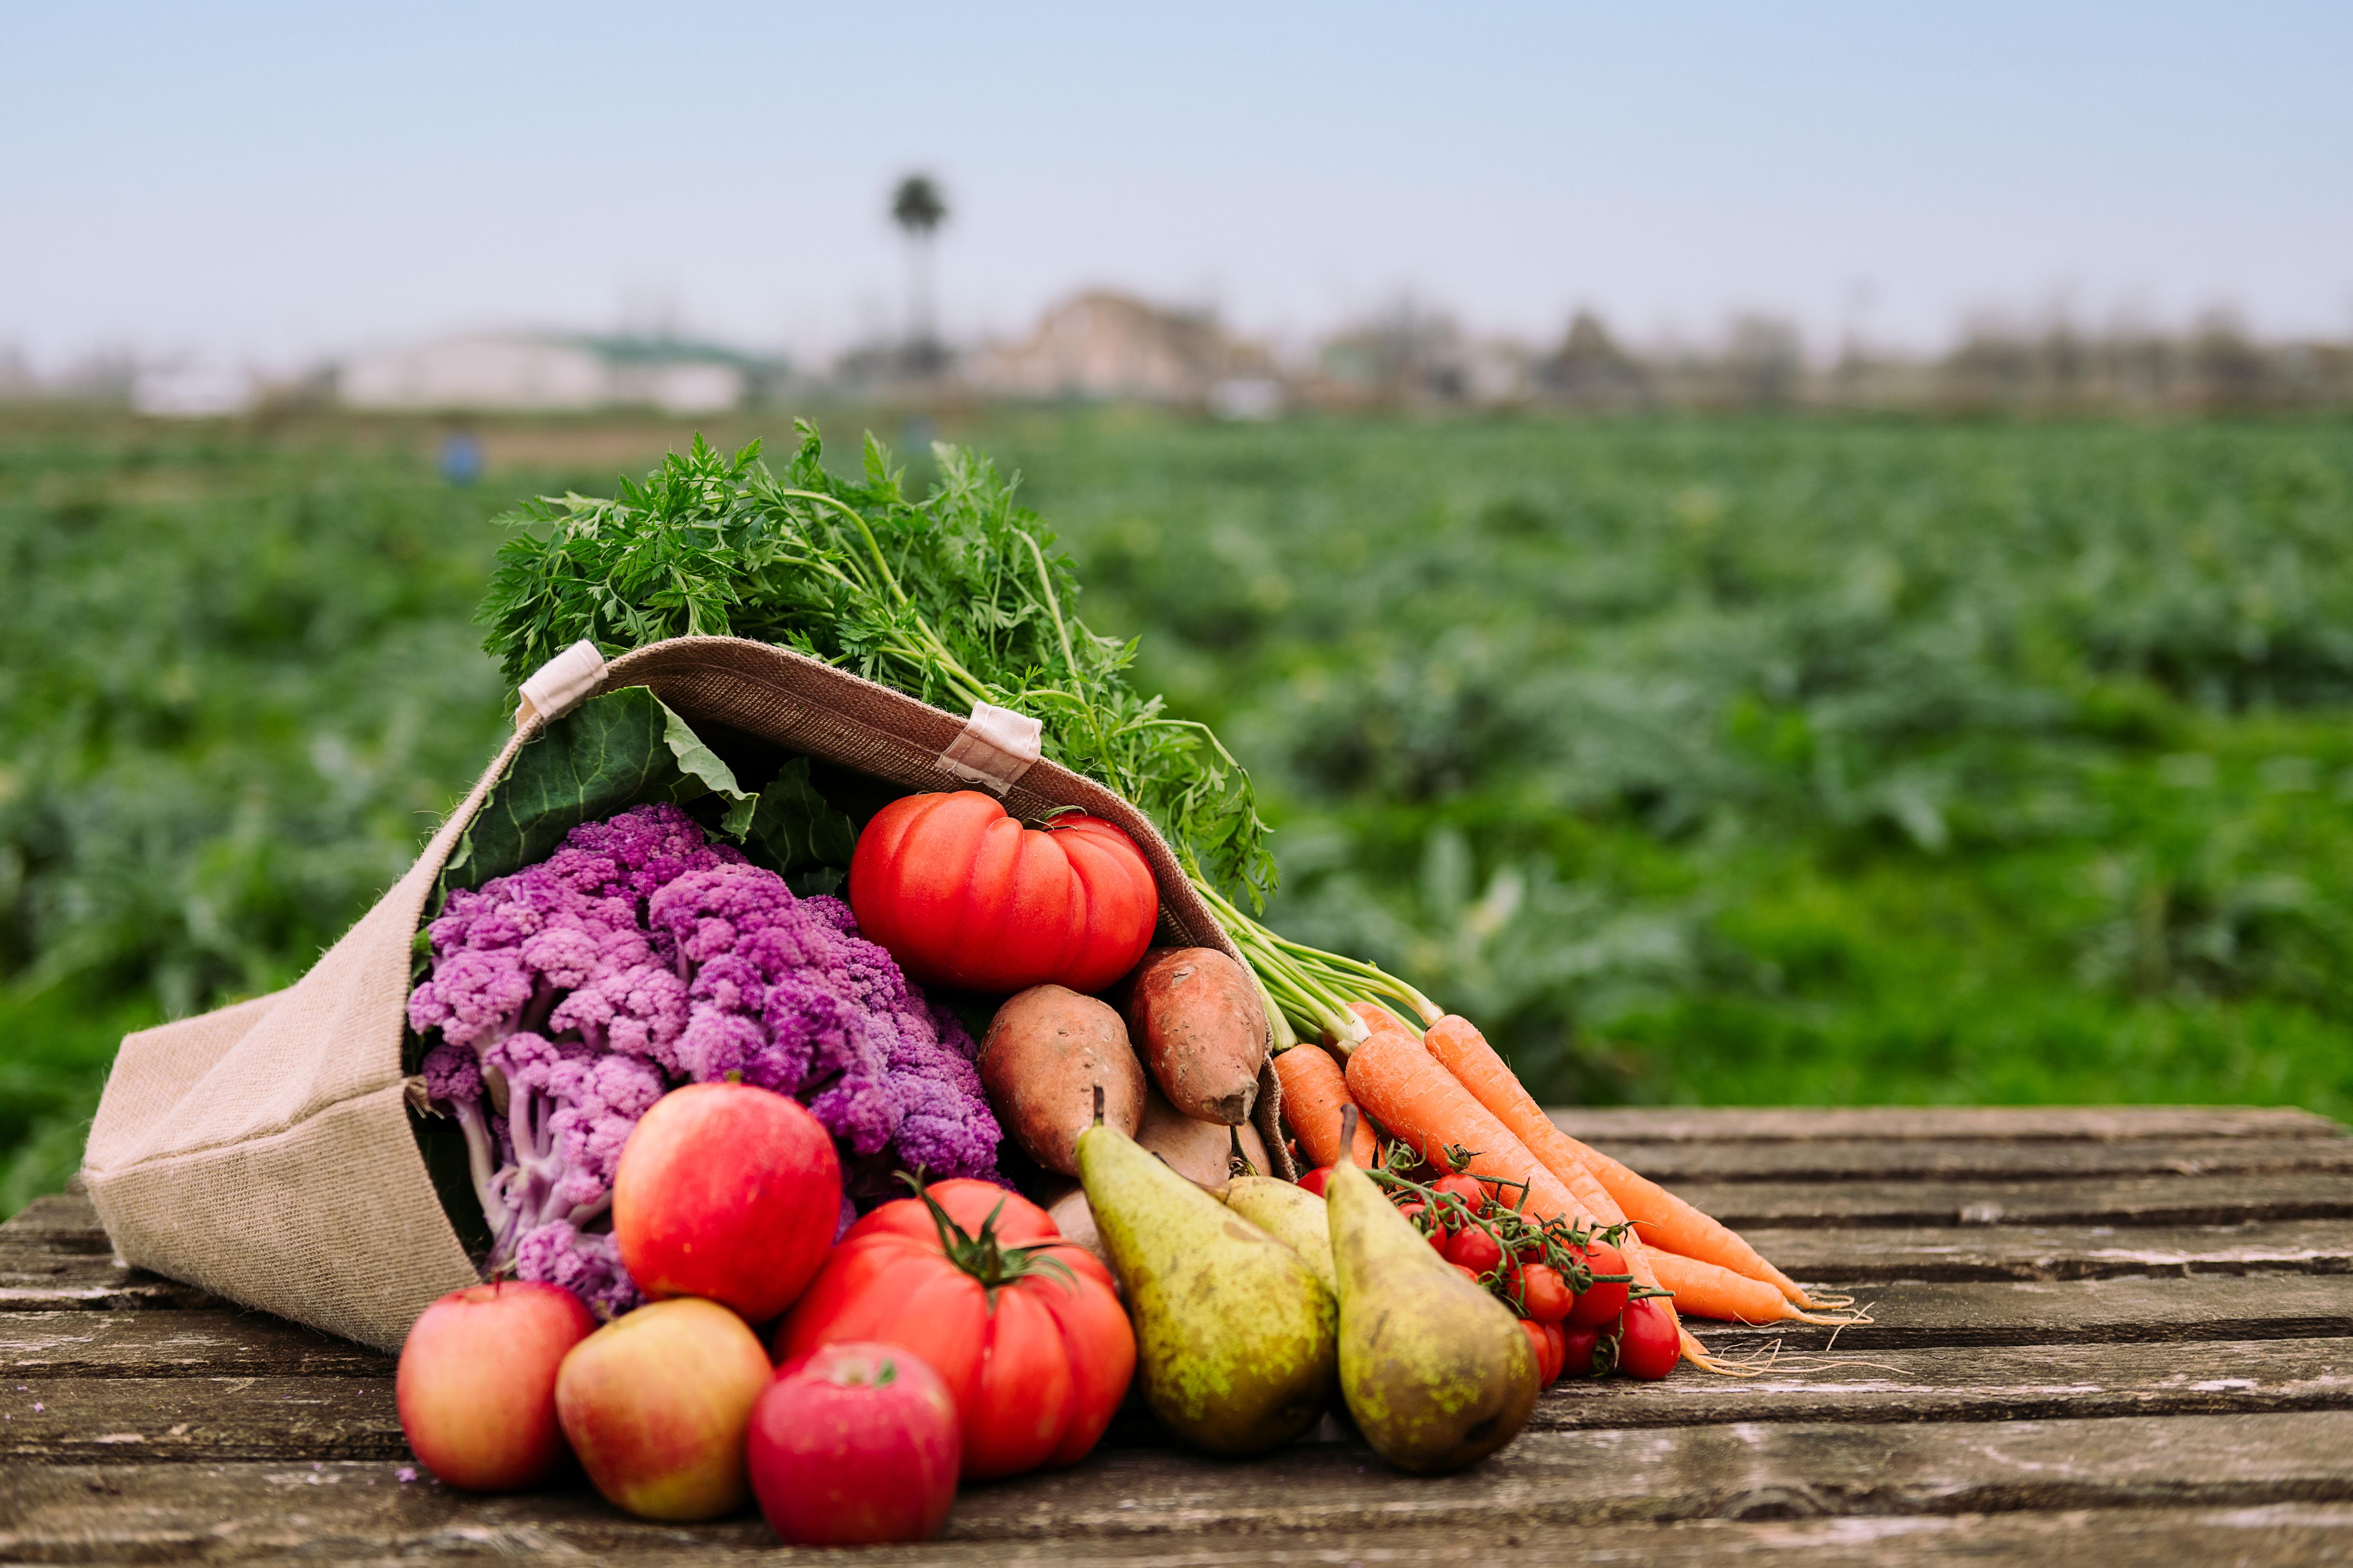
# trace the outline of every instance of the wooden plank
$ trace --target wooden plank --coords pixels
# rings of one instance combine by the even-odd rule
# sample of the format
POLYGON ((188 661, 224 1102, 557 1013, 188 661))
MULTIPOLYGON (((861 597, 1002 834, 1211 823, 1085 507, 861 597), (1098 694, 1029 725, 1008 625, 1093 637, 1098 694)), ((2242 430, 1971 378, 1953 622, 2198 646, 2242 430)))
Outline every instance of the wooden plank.
POLYGON ((1704 1376, 1687 1368, 1655 1384, 1620 1378, 1556 1384, 1540 1401, 1532 1427, 1555 1430, 1748 1422, 1841 1421, 1980 1421, 2353 1407, 2353 1338, 2307 1340, 2003 1346, 1991 1353, 1978 1347, 1848 1351, 1843 1338, 1831 1356, 1791 1353, 1757 1378, 1704 1376))
POLYGON ((2256 1137, 2342 1137, 2348 1130, 2327 1118, 2296 1108, 2120 1106, 2111 1107, 1551 1108, 1547 1113, 1570 1133, 1591 1142, 1810 1142, 1822 1139, 2048 1139, 2089 1140, 2256 1137))
MULTIPOLYGON (((1878 1321, 1838 1331, 1837 1349, 1846 1352, 1958 1346, 2317 1339, 2353 1335, 2353 1289, 2330 1277, 2201 1275, 2170 1279, 2139 1276, 2038 1281, 1898 1281, 1865 1289, 1878 1321)), ((391 1359, 259 1313, 191 1310, 150 1314, 31 1312, 0 1315, 0 1369, 52 1378, 202 1378, 257 1375, 383 1377, 391 1359)), ((1758 1329, 1694 1320, 1694 1330, 1712 1342, 1736 1349, 1772 1337, 1806 1348, 1829 1343, 1832 1331, 1788 1323, 1758 1329)))
POLYGON ((1772 1142, 1600 1142, 1596 1146, 1653 1180, 1670 1184, 1696 1181, 1748 1182, 1873 1181, 1973 1178, 1999 1180, 2149 1174, 2189 1175, 2302 1172, 2353 1172, 2353 1138, 2252 1138, 2093 1141, 1957 1139, 1901 1141, 1846 1139, 1772 1142))
POLYGON ((1531 1433, 1476 1470, 1440 1481, 1406 1482, 1352 1444, 1292 1447, 1240 1469, 1167 1452, 1132 1450, 1102 1455, 1072 1471, 1034 1476, 975 1497, 956 1533, 1091 1535, 1205 1528, 1291 1529, 1380 1525, 1581 1524, 1783 1513, 1957 1512, 2167 1503, 2252 1504, 2353 1500, 2353 1473, 2342 1458, 2353 1437, 2353 1410, 2286 1414, 1947 1425, 1748 1424, 1674 1428, 1531 1433))
POLYGON ((67 1226, 0 1226, 0 1312, 48 1311, 100 1311, 125 1309, 174 1309, 224 1305, 203 1289, 122 1266, 115 1258, 102 1232, 67 1226))
POLYGON ((2110 1343, 2353 1337, 2353 1293, 2340 1279, 2309 1276, 2139 1278, 2024 1282, 1896 1282, 1865 1290, 1861 1299, 1874 1312, 1874 1322, 1835 1330, 1787 1322, 1757 1327, 1688 1319, 1692 1331, 1716 1349, 1729 1351, 1778 1339, 1792 1349, 1836 1348, 1848 1352, 1886 1347, 2110 1343))
POLYGON ((264 1375, 390 1377, 395 1358, 257 1311, 179 1310, 167 1312, 55 1312, 0 1313, 0 1388, 8 1373, 60 1377, 121 1376, 132 1377, 264 1375))
MULTIPOLYGON (((1973 1347, 1847 1349, 1844 1338, 1831 1357, 1787 1353, 1757 1379, 1720 1378, 1688 1370, 1655 1385, 1621 1379, 1557 1384, 1542 1401, 1532 1429, 1558 1431, 1721 1423, 1989 1421, 2052 1417, 2353 1408, 2353 1338, 2001 1346, 1996 1354, 1973 1347)), ((0 1459, 59 1462, 397 1458, 405 1453, 388 1375, 61 1375, 14 1371, 0 1378, 0 1459)), ((1161 1449, 1166 1441, 1142 1417, 1115 1427, 1110 1447, 1161 1449)))
POLYGON ((102 1311, 138 1309, 164 1310, 220 1307, 226 1304, 200 1289, 117 1265, 109 1258, 79 1257, 23 1258, 0 1249, 0 1312, 52 1311, 102 1311))
POLYGON ((58 1194, 36 1198, 4 1224, 0 1224, 0 1248, 16 1245, 31 1245, 106 1254, 111 1251, 93 1205, 85 1195, 58 1194))
POLYGON ((2302 1174, 2089 1178, 2063 1181, 1849 1183, 1802 1184, 1686 1183, 1673 1188, 1683 1198, 1737 1230, 1803 1222, 1813 1226, 1926 1226, 1965 1225, 2200 1226, 2353 1216, 2353 1174, 2316 1173, 2302 1174))
POLYGON ((0 1383, 0 1460, 60 1462, 278 1459, 397 1458, 406 1457, 389 1378, 255 1376, 53 1378, 12 1373, 0 1383))
MULTIPOLYGON (((2353 1506, 2297 1503, 2243 1508, 2108 1509, 2027 1513, 1725 1520, 1586 1526, 1572 1531, 1508 1525, 1377 1530, 1328 1529, 1254 1534, 1199 1531, 1066 1541, 951 1539, 917 1546, 861 1549, 854 1561, 878 1568, 928 1564, 1073 1568, 1199 1568, 1245 1563, 1306 1568, 1378 1563, 1384 1568, 1492 1568, 1500 1548, 1516 1563, 1657 1564, 1678 1568, 1719 1564, 1789 1564, 1810 1568, 1875 1568, 1893 1561, 1927 1564, 2096 1561, 2104 1568, 2176 1568, 2187 1562, 2284 1568, 2353 1560, 2353 1506)), ((291 1473, 262 1479, 233 1471, 214 1480, 215 1495, 246 1500, 227 1488, 271 1486, 289 1509, 277 1514, 149 1501, 137 1473, 77 1468, 44 1475, 61 1498, 16 1528, 0 1527, 0 1554, 41 1563, 200 1560, 224 1563, 297 1555, 353 1564, 412 1564, 427 1554, 508 1559, 591 1554, 600 1563, 735 1567, 843 1563, 840 1553, 782 1548, 750 1519, 681 1528, 628 1522, 575 1495, 558 1500, 543 1517, 525 1510, 533 1500, 474 1500, 426 1485, 405 1487, 358 1466, 332 1468, 307 1484, 291 1473)))
POLYGON ((136 1308, 174 1309, 220 1305, 216 1299, 203 1290, 119 1265, 88 1198, 79 1194, 59 1194, 36 1199, 0 1227, 0 1312, 100 1310, 136 1308))
POLYGON ((2154 1274, 2346 1273, 2353 1270, 2353 1221, 2315 1220, 2222 1226, 1959 1226, 1934 1229, 1852 1227, 1748 1228, 1742 1233, 1760 1252, 1799 1279, 1827 1281, 2063 1279, 2154 1274))
MULTIPOLYGON (((1076 1468, 965 1490, 947 1528, 954 1541, 1058 1542, 1225 1532, 1442 1529, 1477 1531, 1492 1542, 1513 1531, 1800 1516, 1947 1515, 2100 1508, 2244 1508, 2353 1501, 2353 1474, 2342 1458, 2353 1438, 2353 1411, 1937 1425, 1739 1425, 1532 1433, 1472 1471, 1444 1479, 1402 1479, 1355 1444, 1297 1445, 1242 1466, 1160 1449, 1100 1452, 1076 1468)), ((484 1547, 502 1533, 519 1550, 527 1530, 538 1551, 601 1551, 612 1546, 761 1545, 765 1531, 749 1518, 690 1531, 633 1523, 577 1491, 511 1499, 467 1499, 429 1484, 401 1484, 394 1465, 322 1461, 294 1464, 0 1466, 0 1557, 58 1556, 49 1547, 179 1542, 217 1557, 286 1547, 288 1529, 314 1554, 484 1547)))

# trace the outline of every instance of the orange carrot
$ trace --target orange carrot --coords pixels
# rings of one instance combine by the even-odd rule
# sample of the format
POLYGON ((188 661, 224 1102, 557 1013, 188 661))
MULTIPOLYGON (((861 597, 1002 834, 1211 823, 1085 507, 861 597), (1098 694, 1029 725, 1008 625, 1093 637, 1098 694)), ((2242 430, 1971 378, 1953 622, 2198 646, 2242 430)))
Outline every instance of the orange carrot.
MULTIPOLYGON (((1584 1206, 1588 1225, 1603 1227, 1627 1225, 1627 1218, 1614 1199, 1574 1154, 1558 1146, 1565 1137, 1541 1111, 1475 1028, 1459 1016, 1449 1015, 1430 1029, 1424 1047, 1494 1116, 1584 1206), (1533 1120, 1525 1112, 1535 1109, 1533 1120)), ((1618 1247, 1637 1283, 1653 1289, 1662 1289, 1638 1230, 1628 1229, 1618 1247)), ((1683 1355, 1707 1371, 1733 1371, 1710 1354, 1677 1321, 1676 1326, 1683 1355)))
POLYGON ((1556 1173, 1572 1165, 1585 1170, 1608 1194, 1618 1215, 1631 1221, 1643 1244, 1719 1267, 1774 1286, 1791 1303, 1809 1310, 1845 1303, 1813 1300, 1735 1232, 1619 1162, 1558 1130, 1471 1023, 1451 1014, 1430 1027, 1427 1039, 1431 1052, 1556 1173))
POLYGON ((1376 1023, 1368 1038, 1356 1047, 1345 1068, 1346 1086, 1358 1105, 1379 1121, 1388 1134, 1416 1149, 1430 1163, 1444 1166, 1448 1146, 1458 1145, 1478 1152, 1467 1169, 1482 1181, 1504 1184, 1513 1194, 1525 1186, 1525 1212, 1540 1220, 1561 1216, 1590 1226, 1597 1222, 1557 1179, 1435 1060, 1419 1040, 1392 1020, 1386 1028, 1376 1023))
MULTIPOLYGON (((1421 1151, 1426 1160, 1444 1164, 1446 1147, 1455 1145, 1477 1152, 1467 1170, 1481 1179, 1525 1186, 1525 1211, 1542 1220, 1558 1216, 1591 1228, 1624 1223, 1612 1207, 1605 1215, 1586 1205, 1436 1058, 1385 1010, 1358 1003, 1354 1008, 1371 1028, 1370 1038, 1356 1047, 1347 1065, 1347 1080, 1360 1105, 1379 1118, 1391 1133, 1421 1151)), ((1665 1304, 1684 1357, 1704 1370, 1736 1375, 1752 1375, 1713 1356, 1679 1322, 1669 1297, 1665 1304)), ((1630 1229, 1619 1245, 1630 1272, 1641 1285, 1662 1289, 1638 1236, 1630 1229)))
POLYGON ((1790 1303, 1775 1286, 1725 1268, 1655 1248, 1648 1254, 1659 1284, 1672 1292, 1677 1310, 1694 1316, 1754 1324, 1790 1321, 1826 1325, 1869 1321, 1865 1315, 1825 1317, 1803 1310, 1790 1303))
POLYGON ((1432 1026, 1425 1039, 1430 1052, 1607 1226, 1624 1224, 1627 1218, 1618 1204, 1574 1153, 1560 1147, 1567 1141, 1519 1085, 1508 1068, 1466 1019, 1450 1014, 1432 1026))
MULTIPOLYGON (((1341 1113, 1344 1107, 1356 1103, 1349 1096, 1341 1066, 1319 1045, 1305 1041, 1274 1055, 1272 1060, 1282 1094, 1282 1116, 1291 1124, 1301 1147, 1315 1168, 1335 1164, 1341 1147, 1341 1113)), ((1361 1168, 1370 1168, 1376 1162, 1378 1140, 1360 1116, 1351 1148, 1353 1163, 1361 1168)))

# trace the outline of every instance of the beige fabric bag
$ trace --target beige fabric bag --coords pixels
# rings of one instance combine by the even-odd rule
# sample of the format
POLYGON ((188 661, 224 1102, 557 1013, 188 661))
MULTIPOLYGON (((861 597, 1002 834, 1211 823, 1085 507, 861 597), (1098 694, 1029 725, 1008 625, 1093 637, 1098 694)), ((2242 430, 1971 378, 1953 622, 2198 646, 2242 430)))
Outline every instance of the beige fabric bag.
MULTIPOLYGON (((383 1349, 396 1349, 424 1306, 478 1277, 438 1202, 409 1127, 401 1058, 413 938, 443 862, 516 752, 570 705, 597 691, 643 684, 690 721, 712 721, 909 789, 958 788, 977 772, 1001 781, 1008 812, 1032 822, 1056 807, 1075 806, 1119 824, 1143 847, 1161 887, 1162 940, 1218 948, 1240 958, 1147 818, 1108 789, 1053 763, 1007 753, 1007 726, 962 719, 789 650, 733 638, 685 637, 651 645, 607 664, 577 647, 526 682, 518 731, 399 881, 291 988, 124 1038, 88 1140, 83 1176, 108 1234, 124 1261, 383 1349)), ((1281 1150, 1278 1088, 1271 1068, 1263 1073, 1257 1121, 1285 1175, 1294 1174, 1281 1150)))

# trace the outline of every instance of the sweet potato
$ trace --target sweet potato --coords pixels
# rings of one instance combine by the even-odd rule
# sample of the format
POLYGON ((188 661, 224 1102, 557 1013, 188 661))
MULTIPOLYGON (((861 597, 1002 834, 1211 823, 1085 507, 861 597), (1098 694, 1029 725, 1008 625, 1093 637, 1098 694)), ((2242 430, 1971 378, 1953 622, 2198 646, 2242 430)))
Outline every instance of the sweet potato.
POLYGON ((1093 1121, 1093 1090, 1099 1083, 1104 1091, 1104 1121, 1132 1136, 1137 1131, 1147 1085, 1119 1015, 1102 1001, 1050 983, 1016 994, 998 1008, 981 1047, 977 1065, 991 1107, 1024 1150, 1042 1166, 1065 1174, 1075 1174, 1075 1140, 1093 1121))
POLYGON ((1064 1237, 1092 1253, 1108 1267, 1110 1260, 1082 1187, 1074 1183, 1067 1183, 1044 1194, 1041 1204, 1064 1237))
POLYGON ((1215 1191, 1222 1190, 1231 1174, 1229 1163, 1235 1134, 1239 1132, 1241 1150, 1253 1173, 1264 1175, 1270 1169, 1266 1147, 1256 1128, 1248 1122, 1228 1125, 1187 1118, 1172 1107, 1156 1089, 1147 1086, 1135 1142, 1157 1155, 1175 1171, 1198 1185, 1215 1191))
POLYGON ((1215 949, 1192 947, 1151 949, 1134 973, 1124 1005, 1130 1036, 1159 1089, 1181 1114, 1198 1121, 1236 1125, 1250 1121, 1269 1043, 1267 1022, 1258 985, 1244 967, 1215 949))

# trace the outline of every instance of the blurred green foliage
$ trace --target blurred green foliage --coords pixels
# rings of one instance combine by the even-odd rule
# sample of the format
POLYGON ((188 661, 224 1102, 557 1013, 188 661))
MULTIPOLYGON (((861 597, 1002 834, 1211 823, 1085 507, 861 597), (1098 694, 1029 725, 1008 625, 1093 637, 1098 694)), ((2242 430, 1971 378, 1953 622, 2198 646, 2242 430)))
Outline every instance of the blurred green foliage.
POLYGON ((1166 427, 1101 420, 1013 426, 989 443, 1077 552, 1094 623, 1145 630, 1145 678, 1219 726, 1276 801, 1286 889, 1270 920, 1310 940, 1373 955, 1478 1020, 1550 1094, 1585 1098, 1762 1102, 2175 1100, 2293 1101, 2344 1115, 2353 1100, 2353 424, 2001 425, 1789 420, 1166 427))
POLYGON ((412 859, 418 837, 481 765, 499 728, 501 690, 469 622, 494 545, 481 524, 491 500, 443 487, 423 464, 194 427, 111 426, 90 431, 45 425, 0 438, 0 1214, 61 1180, 73 1168, 104 1065, 124 1030, 287 984, 412 859))
MULTIPOLYGON (((1722 1102, 2245 1100, 2353 1111, 2353 426, 2342 421, 2128 426, 1735 420, 1195 423, 1103 413, 1000 416, 947 431, 1012 467, 1079 561, 1090 623, 1144 636, 1143 679, 1219 728, 1261 779, 1286 879, 1276 925, 1393 964, 1481 1023, 1552 1096, 1722 1102)), ((568 487, 608 494, 615 468, 643 468, 684 430, 541 438, 475 489, 448 487, 397 434, 317 426, 296 433, 50 420, 0 429, 0 1214, 70 1171, 104 1066, 123 1029, 286 983, 393 878, 498 738, 506 697, 470 622, 497 541, 484 521, 527 492, 568 487)), ((822 421, 845 453, 857 421, 822 421)))

